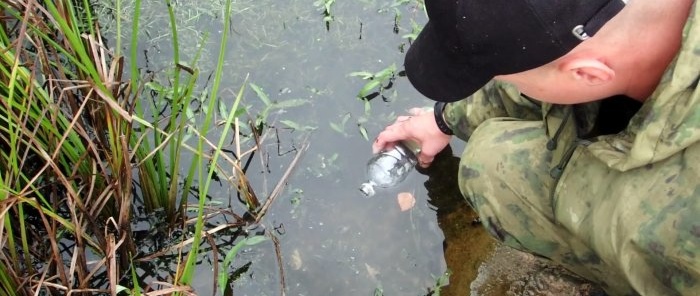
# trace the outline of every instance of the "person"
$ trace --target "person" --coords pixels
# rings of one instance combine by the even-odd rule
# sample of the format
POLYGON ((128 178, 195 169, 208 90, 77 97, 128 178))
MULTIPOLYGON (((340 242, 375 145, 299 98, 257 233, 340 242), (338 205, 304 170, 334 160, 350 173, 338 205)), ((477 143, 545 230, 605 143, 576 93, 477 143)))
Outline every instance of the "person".
POLYGON ((504 244, 548 259, 598 284, 610 295, 700 295, 700 27, 700 7, 692 0, 587 0, 534 1, 530 0, 425 0, 429 20, 406 54, 404 66, 410 82, 423 95, 437 101, 431 113, 415 108, 379 133, 371 148, 375 153, 406 139, 420 144, 419 166, 428 167, 436 154, 449 144, 453 135, 468 142, 459 162, 459 188, 468 203, 477 211, 485 228, 504 244))

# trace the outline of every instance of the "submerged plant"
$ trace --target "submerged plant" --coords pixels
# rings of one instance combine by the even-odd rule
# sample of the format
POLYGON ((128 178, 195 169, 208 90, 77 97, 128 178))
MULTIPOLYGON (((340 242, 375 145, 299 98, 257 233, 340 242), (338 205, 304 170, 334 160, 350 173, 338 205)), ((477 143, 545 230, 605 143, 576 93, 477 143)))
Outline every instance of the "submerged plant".
POLYGON ((334 16, 331 11, 331 9, 335 2, 335 0, 317 0, 314 2, 314 6, 321 12, 323 16, 323 20, 326 26, 326 29, 329 30, 330 28, 330 22, 334 20, 334 16))
POLYGON ((369 99, 377 95, 381 95, 383 91, 390 88, 396 76, 396 67, 394 63, 375 73, 364 71, 353 72, 348 75, 352 77, 359 77, 367 81, 357 94, 357 97, 363 99, 369 99))

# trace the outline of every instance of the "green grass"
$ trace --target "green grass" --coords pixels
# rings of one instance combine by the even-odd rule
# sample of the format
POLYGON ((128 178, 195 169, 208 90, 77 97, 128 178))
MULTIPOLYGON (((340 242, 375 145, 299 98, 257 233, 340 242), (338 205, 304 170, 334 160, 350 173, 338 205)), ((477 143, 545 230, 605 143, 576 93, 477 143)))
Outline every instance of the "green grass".
MULTIPOLYGON (((110 51, 104 43, 90 2, 84 1, 47 1, 40 5, 31 1, 26 3, 2 2, 0 6, 8 17, 0 21, 0 130, 0 242, 4 243, 0 257, 0 295, 26 295, 40 293, 96 292, 138 294, 150 284, 137 282, 132 258, 136 259, 138 246, 131 230, 135 204, 142 202, 148 212, 163 211, 169 229, 188 227, 186 219, 194 219, 194 232, 169 248, 182 256, 172 275, 168 293, 186 292, 193 278, 205 232, 211 235, 217 231, 205 227, 205 204, 215 171, 222 170, 220 159, 232 167, 236 175, 228 179, 247 201, 241 207, 259 220, 266 210, 257 200, 241 166, 245 153, 240 152, 238 117, 245 112, 239 107, 245 88, 240 88, 230 109, 221 104, 217 104, 229 31, 224 29, 212 85, 203 91, 197 88, 200 70, 196 67, 205 39, 201 40, 198 52, 188 63, 181 61, 176 15, 171 0, 162 1, 169 13, 173 47, 172 68, 167 70, 167 84, 155 84, 151 76, 143 76, 135 62, 128 65, 121 53, 122 1, 116 0, 117 35, 116 50, 110 51), (207 97, 201 124, 192 120, 190 105, 192 100, 207 97), (237 153, 234 159, 221 153, 230 133, 235 132, 237 153), (96 277, 106 278, 106 286, 91 287, 96 277), (216 131, 217 142, 213 143, 206 138, 210 131, 216 131), (214 124, 214 114, 225 115, 225 121, 214 124), (193 213, 188 201, 194 198, 198 201, 193 213), (164 106, 169 110, 164 115, 158 111, 164 106), (154 97, 148 94, 158 88, 154 97)), ((140 0, 134 0, 129 53, 131 61, 136 61, 138 52, 140 0)), ((228 28, 232 2, 225 2, 224 27, 228 28)), ((227 263, 235 256, 235 248, 230 250, 227 263)))

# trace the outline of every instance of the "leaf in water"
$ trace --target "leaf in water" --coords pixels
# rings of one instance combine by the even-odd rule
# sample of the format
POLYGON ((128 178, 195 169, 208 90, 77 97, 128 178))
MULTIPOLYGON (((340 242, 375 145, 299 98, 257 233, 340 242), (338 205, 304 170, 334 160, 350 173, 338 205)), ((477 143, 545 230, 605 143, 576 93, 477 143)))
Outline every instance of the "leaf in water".
POLYGON ((251 88, 252 88, 257 95, 260 100, 267 106, 269 106, 272 104, 269 98, 260 87, 255 84, 251 82, 252 83, 249 83, 251 88))
POLYGON ((371 111, 371 105, 369 100, 366 100, 364 103, 364 107, 365 115, 368 116, 372 113, 370 113, 371 111))
POLYGON ((369 139, 367 131, 361 124, 358 124, 359 129, 361 134, 366 141, 369 141, 369 139))
POLYGON ((303 262, 301 256, 301 254, 298 249, 296 249, 292 252, 289 264, 293 270, 299 270, 303 266, 303 262))
POLYGON ((349 76, 354 77, 360 76, 361 78, 365 80, 370 79, 374 77, 373 73, 372 73, 365 71, 359 71, 357 72, 351 72, 349 75, 349 76))
POLYGON ((305 99, 289 99, 291 100, 286 100, 279 102, 274 102, 273 107, 278 109, 287 108, 297 107, 306 104, 310 103, 310 101, 305 99))
POLYGON ((185 133, 181 141, 179 142, 184 143, 185 143, 192 137, 193 133, 192 129, 193 129, 189 124, 185 129, 185 133))
POLYGON ((288 127, 293 129, 296 130, 302 130, 302 127, 298 124, 295 122, 288 120, 280 120, 280 122, 288 127))
POLYGON ((245 244, 248 246, 252 246, 258 244, 267 240, 267 239, 265 236, 260 235, 256 236, 250 237, 245 240, 245 244))
POLYGON ((402 192, 398 194, 397 199, 399 206, 399 207, 401 211, 405 211, 409 210, 414 207, 416 202, 415 198, 412 193, 406 192, 402 192))
MULTIPOLYGON (((209 91, 208 92, 208 87, 205 87, 205 88, 200 95, 198 99, 200 103, 200 105, 204 104, 206 101, 207 100, 209 91)), ((199 108, 202 109, 204 108, 199 108)))
POLYGON ((158 83, 153 81, 150 81, 145 84, 146 87, 151 89, 159 93, 161 93, 165 91, 166 90, 165 87, 158 83))
POLYGON ((369 278, 373 280, 373 281, 377 281, 377 275, 381 274, 380 273, 379 270, 373 267, 367 263, 365 263, 365 265, 369 278))
POLYGON ((346 113, 343 117, 341 124, 344 127, 347 121, 350 119, 351 115, 350 113, 346 113))
POLYGON ((240 249, 245 246, 251 246, 267 240, 266 236, 258 235, 259 236, 248 237, 237 243, 226 255, 221 268, 218 275, 218 284, 221 292, 223 293, 228 282, 228 270, 231 262, 234 258, 240 249))
POLYGON ((338 159, 339 155, 338 153, 334 153, 331 157, 328 158, 328 162, 330 165, 334 165, 335 161, 338 159))
POLYGON ((345 127, 332 122, 328 123, 330 124, 331 128, 339 133, 344 134, 345 134, 344 128, 345 127))
POLYGON ((219 115, 221 118, 227 118, 228 115, 227 108, 224 102, 223 101, 219 101, 218 103, 218 107, 219 115))
POLYGON ((246 112, 246 108, 242 107, 238 107, 235 112, 234 114, 234 118, 240 117, 240 116, 246 112))
POLYGON ((191 124, 195 124, 196 123, 195 118, 194 111, 188 106, 185 110, 185 112, 187 119, 191 124))
POLYGON ((373 90, 376 88, 381 86, 382 82, 378 79, 374 79, 365 84, 358 94, 358 97, 363 98, 368 96, 371 92, 373 90))
POLYGON ((395 64, 393 64, 388 67, 382 70, 374 75, 375 79, 376 80, 383 81, 389 78, 393 75, 396 70, 396 68, 395 64))

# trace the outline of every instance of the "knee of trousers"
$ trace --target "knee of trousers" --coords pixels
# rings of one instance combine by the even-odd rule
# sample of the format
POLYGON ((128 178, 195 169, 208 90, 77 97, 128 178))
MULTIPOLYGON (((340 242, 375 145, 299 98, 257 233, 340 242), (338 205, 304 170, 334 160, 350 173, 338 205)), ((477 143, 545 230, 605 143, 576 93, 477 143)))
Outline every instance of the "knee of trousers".
POLYGON ((460 189, 470 205, 478 212, 484 225, 493 236, 513 247, 535 252, 549 257, 557 249, 559 235, 553 222, 550 190, 555 183, 549 174, 551 163, 551 154, 546 149, 547 138, 541 121, 526 121, 503 118, 496 118, 484 122, 473 133, 461 158, 459 172, 459 183, 460 189))

